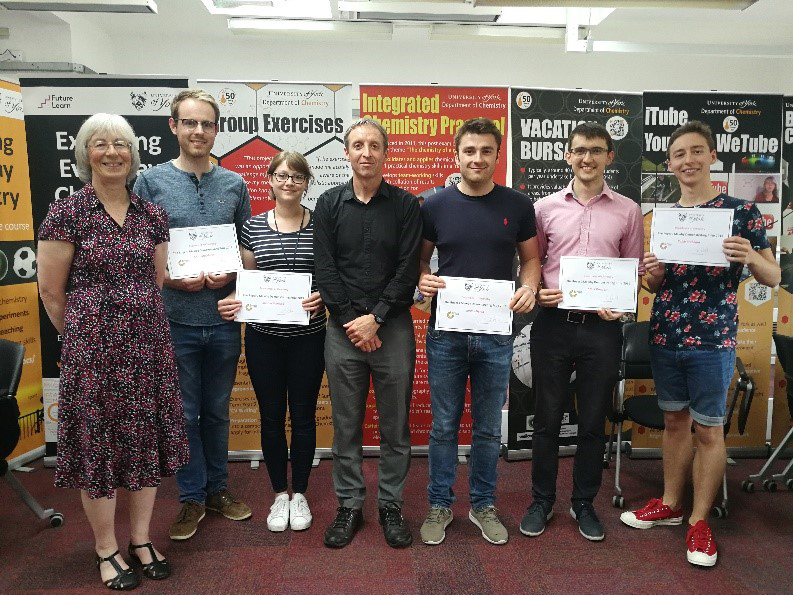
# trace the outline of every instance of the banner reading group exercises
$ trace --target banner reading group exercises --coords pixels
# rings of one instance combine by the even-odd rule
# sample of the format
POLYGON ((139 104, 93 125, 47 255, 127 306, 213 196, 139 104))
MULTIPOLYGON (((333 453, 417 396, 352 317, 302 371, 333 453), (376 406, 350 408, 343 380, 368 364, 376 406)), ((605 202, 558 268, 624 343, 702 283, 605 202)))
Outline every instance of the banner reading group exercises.
MULTIPOLYGON (((780 229, 780 214, 783 99, 781 95, 750 93, 712 93, 646 92, 644 96, 642 191, 643 210, 648 211, 654 206, 670 206, 679 200, 681 193, 677 178, 665 168, 670 134, 679 126, 691 120, 699 120, 708 124, 712 131, 718 158, 711 168, 711 179, 716 189, 735 197, 755 203, 763 215, 769 239, 775 249, 780 229)), ((738 290, 739 318, 736 353, 753 379, 756 388, 744 435, 739 435, 736 414, 727 437, 727 447, 761 448, 765 443, 773 306, 773 290, 756 282, 746 267, 738 290)), ((633 447, 660 447, 660 432, 642 431, 634 437, 633 447)), ((653 296, 643 289, 640 293, 640 317, 647 319, 653 296)), ((649 229, 651 214, 647 213, 645 229, 649 229)), ((638 384, 637 389, 648 388, 638 384)))
MULTIPOLYGON (((187 78, 81 78, 22 78, 21 82, 27 135, 33 220, 33 227, 37 230, 46 215, 49 205, 53 200, 69 196, 83 186, 77 175, 74 154, 74 140, 81 125, 89 116, 101 112, 117 114, 126 117, 136 134, 141 158, 141 169, 148 168, 176 157, 179 152, 177 140, 168 127, 171 100, 178 91, 187 87, 187 78)), ((41 338, 44 403, 46 412, 46 455, 55 456, 58 380, 59 376, 60 338, 41 305, 39 311, 41 338)))
MULTIPOLYGON (((423 198, 460 180, 459 169, 455 162, 454 135, 464 120, 483 116, 492 120, 507 139, 507 89, 496 87, 450 87, 409 85, 397 86, 362 84, 360 88, 360 116, 380 121, 389 136, 388 157, 385 164, 385 180, 423 198)), ((428 446, 431 417, 425 338, 429 316, 430 301, 422 300, 412 308, 417 347, 413 394, 410 417, 411 441, 414 446, 428 446)), ((373 395, 370 394, 364 431, 365 444, 373 445, 379 444, 373 395)), ((471 444, 470 395, 467 388, 465 409, 461 423, 460 445, 471 444)), ((495 183, 506 184, 507 154, 506 145, 503 141, 494 177, 495 183)), ((433 262, 433 270, 437 269, 437 262, 433 262)))
MULTIPOLYGON (((605 172, 606 183, 614 190, 638 202, 641 173, 641 95, 628 93, 526 88, 510 88, 512 158, 512 188, 529 195, 533 202, 566 187, 572 178, 572 171, 566 160, 567 143, 571 132, 579 123, 596 122, 605 126, 614 142, 614 160, 605 172)), ((510 381, 508 450, 528 450, 532 448, 533 423, 535 404, 530 353, 530 335, 536 311, 514 317, 517 331, 513 352, 513 370, 510 381)), ((574 393, 571 379, 570 402, 566 408, 560 433, 560 446, 571 446, 577 442, 577 419, 573 403, 574 393)))
POLYGON ((39 320, 33 226, 31 218, 31 199, 22 100, 18 85, 0 79, 0 338, 24 344, 25 350, 21 380, 16 394, 20 412, 20 440, 16 448, 7 458, 12 459, 44 445, 44 416, 41 379, 41 355, 39 337, 39 320))
MULTIPOLYGON (((276 206, 271 197, 267 170, 274 156, 282 150, 301 152, 307 159, 315 177, 302 201, 303 205, 313 210, 317 199, 324 191, 349 180, 350 170, 343 149, 343 134, 352 121, 352 93, 350 84, 316 83, 199 81, 197 85, 214 96, 221 110, 218 132, 212 153, 218 164, 241 175, 245 181, 251 197, 252 215, 258 215, 276 206)), ((231 401, 230 412, 231 423, 229 449, 233 452, 261 451, 259 409, 250 380, 243 349, 231 401)), ((317 448, 328 449, 332 446, 332 419, 327 380, 323 379, 317 406, 317 448)))

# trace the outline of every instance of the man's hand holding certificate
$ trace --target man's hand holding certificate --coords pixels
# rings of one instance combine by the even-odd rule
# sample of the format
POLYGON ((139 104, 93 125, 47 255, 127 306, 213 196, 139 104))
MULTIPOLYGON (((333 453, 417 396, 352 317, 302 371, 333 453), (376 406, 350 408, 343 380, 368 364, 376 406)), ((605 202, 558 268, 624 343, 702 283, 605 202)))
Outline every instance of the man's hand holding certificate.
POLYGON ((652 223, 650 249, 660 262, 726 267, 730 265, 725 254, 723 243, 725 239, 732 236, 733 210, 712 208, 701 209, 663 208, 654 208, 652 223))
POLYGON ((242 269, 239 247, 236 234, 236 227, 232 224, 176 228, 170 229, 170 240, 168 248, 168 268, 171 279, 183 279, 198 276, 202 273, 230 273, 242 269))
POLYGON ((561 256, 559 280, 562 297, 558 307, 564 309, 590 310, 609 309, 616 312, 635 312, 638 286, 638 258, 610 258, 561 256))
POLYGON ((436 330, 508 335, 512 334, 512 312, 508 306, 515 290, 514 282, 510 281, 442 276, 446 286, 438 290, 435 325, 436 330))
POLYGON ((303 308, 303 302, 311 295, 311 274, 252 270, 239 270, 237 278, 236 299, 242 304, 234 320, 240 322, 258 322, 263 323, 309 325, 310 312, 303 308))

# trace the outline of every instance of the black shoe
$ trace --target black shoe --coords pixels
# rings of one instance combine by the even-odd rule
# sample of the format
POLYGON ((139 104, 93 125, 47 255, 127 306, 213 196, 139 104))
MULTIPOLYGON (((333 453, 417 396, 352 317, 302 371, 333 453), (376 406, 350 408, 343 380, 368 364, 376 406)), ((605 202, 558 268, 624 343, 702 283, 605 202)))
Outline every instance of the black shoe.
POLYGON ((587 539, 591 541, 602 541, 605 537, 603 528, 596 514, 592 503, 588 502, 583 502, 574 504, 570 511, 573 518, 577 520, 580 533, 587 539))
POLYGON ((95 561, 98 569, 103 562, 108 562, 115 569, 117 574, 114 578, 104 581, 105 586, 113 590, 131 590, 139 586, 140 580, 131 568, 123 569, 114 557, 120 554, 117 549, 112 555, 103 558, 96 554, 95 561))
POLYGON ((530 537, 535 537, 540 535, 544 532, 546 524, 553 516, 553 510, 548 503, 546 511, 546 505, 539 501, 534 501, 528 509, 523 518, 520 524, 520 532, 530 537))
POLYGON ((152 543, 149 542, 141 545, 133 545, 131 542, 128 547, 128 552, 133 562, 136 562, 141 565, 143 574, 147 577, 154 580, 161 580, 169 577, 171 573, 170 565, 166 559, 159 560, 156 555, 152 543), (135 551, 135 549, 148 549, 153 561, 144 565, 135 551))
POLYGON ((349 544, 362 523, 362 510, 356 509, 341 506, 337 508, 337 515, 332 523, 325 532, 324 539, 324 543, 327 547, 336 548, 340 548, 349 544))
POLYGON ((412 534, 407 526, 401 513, 401 508, 395 503, 390 503, 379 509, 379 521, 383 528, 385 539, 389 546, 396 548, 408 547, 412 542, 412 534))

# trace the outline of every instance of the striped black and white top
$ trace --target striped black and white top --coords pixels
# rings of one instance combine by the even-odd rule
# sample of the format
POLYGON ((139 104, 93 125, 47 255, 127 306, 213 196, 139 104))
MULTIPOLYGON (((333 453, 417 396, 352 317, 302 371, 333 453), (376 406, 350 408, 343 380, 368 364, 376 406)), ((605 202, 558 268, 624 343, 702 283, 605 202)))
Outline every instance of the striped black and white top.
MULTIPOLYGON (((267 271, 312 273, 312 292, 317 292, 314 256, 314 221, 312 212, 307 209, 309 224, 298 232, 277 232, 267 223, 269 212, 260 214, 251 218, 243 225, 240 236, 240 243, 242 247, 254 253, 258 270, 267 271)), ((312 318, 308 326, 255 323, 247 323, 256 330, 267 334, 286 337, 304 335, 320 332, 325 328, 326 316, 324 306, 316 317, 312 318)))

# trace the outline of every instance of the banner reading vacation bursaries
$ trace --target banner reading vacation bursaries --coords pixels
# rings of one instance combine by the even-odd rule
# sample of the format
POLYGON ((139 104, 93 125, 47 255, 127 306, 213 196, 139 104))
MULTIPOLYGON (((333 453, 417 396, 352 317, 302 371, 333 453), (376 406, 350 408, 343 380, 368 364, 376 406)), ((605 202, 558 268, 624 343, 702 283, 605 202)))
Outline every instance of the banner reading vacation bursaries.
MULTIPOLYGON (((778 293, 778 311, 776 332, 782 335, 793 335, 793 173, 791 169, 793 162, 793 97, 784 97, 784 120, 782 158, 783 162, 782 207, 780 246, 780 263, 782 275, 778 293)), ((780 361, 777 355, 774 378, 774 406, 773 411, 771 445, 775 448, 789 430, 793 419, 788 403, 787 394, 787 384, 780 361)), ((793 370, 787 370, 788 375, 793 375, 793 370)))
MULTIPOLYGON (((119 114, 127 118, 136 133, 141 159, 141 169, 152 167, 179 155, 178 143, 168 127, 171 100, 177 91, 187 87, 187 78, 144 78, 77 77, 71 78, 22 78, 21 83, 25 114, 32 201, 33 227, 37 230, 53 200, 68 196, 84 186, 77 176, 74 155, 74 139, 81 125, 87 117, 100 112, 119 114)), ((58 380, 59 376, 60 338, 41 305, 39 309, 41 340, 44 402, 46 413, 46 455, 55 456, 58 380)))
MULTIPOLYGON (((219 127, 212 153, 218 164, 242 175, 250 192, 253 216, 271 210, 275 204, 271 196, 267 170, 273 157, 282 150, 292 150, 305 154, 315 177, 301 203, 313 210, 317 199, 325 190, 349 180, 350 170, 343 149, 343 133, 352 120, 352 92, 350 84, 262 82, 198 81, 198 86, 212 94, 221 108, 219 127)), ((261 449, 259 410, 249 377, 243 350, 230 408, 231 425, 229 450, 234 451, 257 451, 261 449)), ((328 449, 332 444, 332 420, 327 380, 323 379, 317 407, 317 448, 328 449)))
MULTIPOLYGON (((422 199, 460 180, 459 169, 455 162, 454 135, 459 127, 465 120, 477 117, 485 117, 493 120, 506 139, 507 123, 507 89, 498 87, 449 87, 412 85, 396 86, 361 84, 360 89, 360 117, 373 118, 382 124, 389 136, 388 157, 384 168, 386 181, 405 189, 422 199)), ((417 295, 417 303, 412 310, 417 348, 415 375, 410 417, 411 441, 414 446, 428 445, 431 417, 425 338, 429 316, 430 302, 417 295)), ((380 444, 373 395, 370 394, 364 431, 365 444, 380 444)), ((460 445, 471 444, 470 395, 467 388, 466 403, 461 424, 460 445)), ((507 155, 506 143, 502 142, 500 157, 494 176, 495 182, 504 185, 506 181, 507 155)))
POLYGON ((19 85, 0 79, 0 338, 20 343, 25 346, 24 362, 17 397, 20 413, 20 440, 16 448, 7 458, 12 459, 44 445, 44 417, 41 378, 41 354, 39 338, 39 320, 30 187, 22 103, 19 85))
MULTIPOLYGON (((566 187, 572 177, 572 170, 565 157, 569 134, 581 122, 596 122, 605 125, 614 142, 614 160, 605 172, 606 183, 614 190, 635 200, 639 200, 641 143, 641 95, 618 92, 524 88, 510 88, 510 99, 512 158, 512 187, 527 194, 535 201, 566 187)), ((536 311, 516 317, 517 334, 513 354, 513 370, 510 381, 510 402, 508 444, 509 450, 528 450, 532 448, 533 422, 535 407, 530 351, 531 330, 536 311)), ((570 402, 566 408, 560 433, 560 446, 571 446, 577 442, 577 418, 573 401, 574 393, 571 377, 570 402)))
MULTIPOLYGON (((691 120, 702 120, 712 128, 718 159, 711 167, 713 185, 720 191, 744 200, 755 202, 763 215, 768 236, 775 248, 779 229, 781 175, 782 95, 730 93, 648 92, 644 94, 643 171, 642 197, 645 212, 655 206, 670 206, 679 200, 681 192, 676 177, 666 169, 667 149, 670 135, 677 127, 691 120)), ((738 290, 739 322, 736 353, 753 379, 756 388, 744 435, 739 434, 736 412, 727 439, 727 447, 758 448, 765 444, 773 306, 773 290, 756 282, 746 267, 738 290)), ((660 448, 660 431, 642 431, 633 437, 633 448, 660 448)), ((640 317, 646 319, 654 296, 644 289, 640 294, 640 317)), ((648 390, 645 383, 639 383, 636 388, 648 390)), ((646 230, 650 223, 651 215, 648 211, 646 230)))

